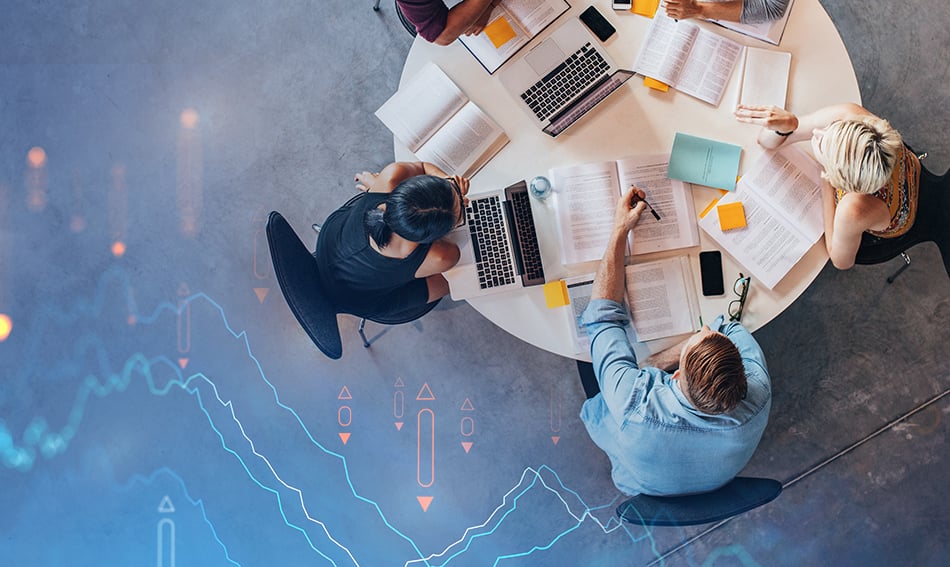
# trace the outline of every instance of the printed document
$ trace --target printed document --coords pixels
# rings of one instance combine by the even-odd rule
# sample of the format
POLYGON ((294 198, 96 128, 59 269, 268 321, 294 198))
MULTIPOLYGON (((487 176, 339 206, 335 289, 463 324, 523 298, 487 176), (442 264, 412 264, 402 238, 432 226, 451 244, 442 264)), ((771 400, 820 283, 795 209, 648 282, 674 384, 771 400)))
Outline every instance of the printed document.
POLYGON ((820 171, 818 164, 801 150, 791 145, 776 151, 765 152, 741 179, 735 192, 727 194, 719 200, 720 205, 741 201, 745 211, 747 227, 726 231, 721 231, 715 208, 700 219, 700 225, 723 249, 729 253, 759 281, 772 290, 777 284, 808 251, 824 232, 820 171))
POLYGON ((733 70, 743 49, 741 44, 704 29, 686 20, 677 21, 668 17, 663 10, 658 10, 648 31, 634 66, 634 71, 661 82, 708 103, 718 106, 733 70))
POLYGON ((685 183, 668 178, 666 173, 669 162, 669 154, 632 156, 621 160, 555 168, 549 172, 555 192, 555 201, 563 264, 567 265, 596 260, 602 257, 613 227, 614 211, 618 200, 632 184, 644 190, 647 202, 660 217, 659 221, 646 209, 632 232, 628 244, 628 254, 637 255, 698 245, 699 241, 692 196, 685 183))

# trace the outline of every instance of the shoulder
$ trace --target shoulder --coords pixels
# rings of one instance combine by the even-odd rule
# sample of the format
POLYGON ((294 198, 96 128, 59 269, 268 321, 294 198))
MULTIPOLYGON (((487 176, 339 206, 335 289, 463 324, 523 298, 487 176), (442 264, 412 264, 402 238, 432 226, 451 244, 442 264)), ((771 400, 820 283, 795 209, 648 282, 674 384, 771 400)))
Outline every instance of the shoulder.
POLYGON ((874 195, 858 193, 847 193, 840 198, 835 210, 835 229, 849 232, 860 233, 868 229, 872 229, 889 220, 889 215, 886 204, 874 195))
POLYGON ((437 240, 430 245, 427 255, 427 258, 435 261, 453 266, 457 263, 460 257, 460 251, 457 245, 451 242, 444 240, 437 240))

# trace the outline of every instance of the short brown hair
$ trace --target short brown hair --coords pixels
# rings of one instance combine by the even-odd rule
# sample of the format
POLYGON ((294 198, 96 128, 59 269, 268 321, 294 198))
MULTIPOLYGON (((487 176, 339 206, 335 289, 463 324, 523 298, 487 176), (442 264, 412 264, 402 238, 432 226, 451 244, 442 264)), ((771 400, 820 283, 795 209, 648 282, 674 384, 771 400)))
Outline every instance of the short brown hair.
POLYGON ((747 381, 740 353, 732 341, 722 334, 711 334, 689 349, 685 355, 682 370, 686 378, 687 393, 696 408, 705 413, 719 414, 731 411, 747 396, 747 381))

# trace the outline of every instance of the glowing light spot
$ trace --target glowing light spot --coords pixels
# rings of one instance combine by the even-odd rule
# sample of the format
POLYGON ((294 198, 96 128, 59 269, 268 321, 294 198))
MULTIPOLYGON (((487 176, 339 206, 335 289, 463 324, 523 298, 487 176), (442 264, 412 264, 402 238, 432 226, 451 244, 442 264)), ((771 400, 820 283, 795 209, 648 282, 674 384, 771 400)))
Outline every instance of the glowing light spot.
POLYGON ((27 155, 27 161, 30 167, 39 169, 44 166, 47 158, 45 150, 42 148, 37 146, 30 149, 27 155))
POLYGON ((196 110, 192 108, 185 108, 180 115, 180 123, 183 128, 188 129, 194 129, 197 125, 199 121, 199 116, 196 110))
POLYGON ((134 326, 137 322, 136 318, 133 314, 129 314, 127 318, 127 322, 129 326, 134 326))
POLYGON ((11 318, 8 315, 0 313, 0 342, 4 342, 9 336, 12 330, 13 326, 11 318))
POLYGON ((124 243, 120 241, 117 241, 112 244, 111 249, 112 254, 116 257, 122 257, 126 251, 126 247, 124 243))

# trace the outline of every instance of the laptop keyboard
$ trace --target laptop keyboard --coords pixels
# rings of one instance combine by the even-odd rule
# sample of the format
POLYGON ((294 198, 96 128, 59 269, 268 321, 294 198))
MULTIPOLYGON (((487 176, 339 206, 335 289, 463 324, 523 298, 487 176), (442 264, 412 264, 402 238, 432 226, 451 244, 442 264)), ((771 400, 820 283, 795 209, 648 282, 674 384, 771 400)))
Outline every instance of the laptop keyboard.
POLYGON ((609 65, 597 50, 592 47, 590 43, 586 43, 582 48, 578 50, 542 79, 527 89, 521 96, 538 118, 543 121, 552 115, 566 102, 572 99, 602 77, 609 70, 609 65))
POLYGON ((517 191, 509 194, 508 199, 511 204, 515 223, 515 227, 520 248, 524 269, 523 279, 526 285, 531 281, 544 281, 544 275, 538 242, 528 191, 517 191))
POLYGON ((486 289, 514 283, 515 277, 510 249, 507 240, 506 230, 503 219, 504 215, 499 195, 473 200, 467 208, 467 223, 471 234, 480 288, 486 289))

